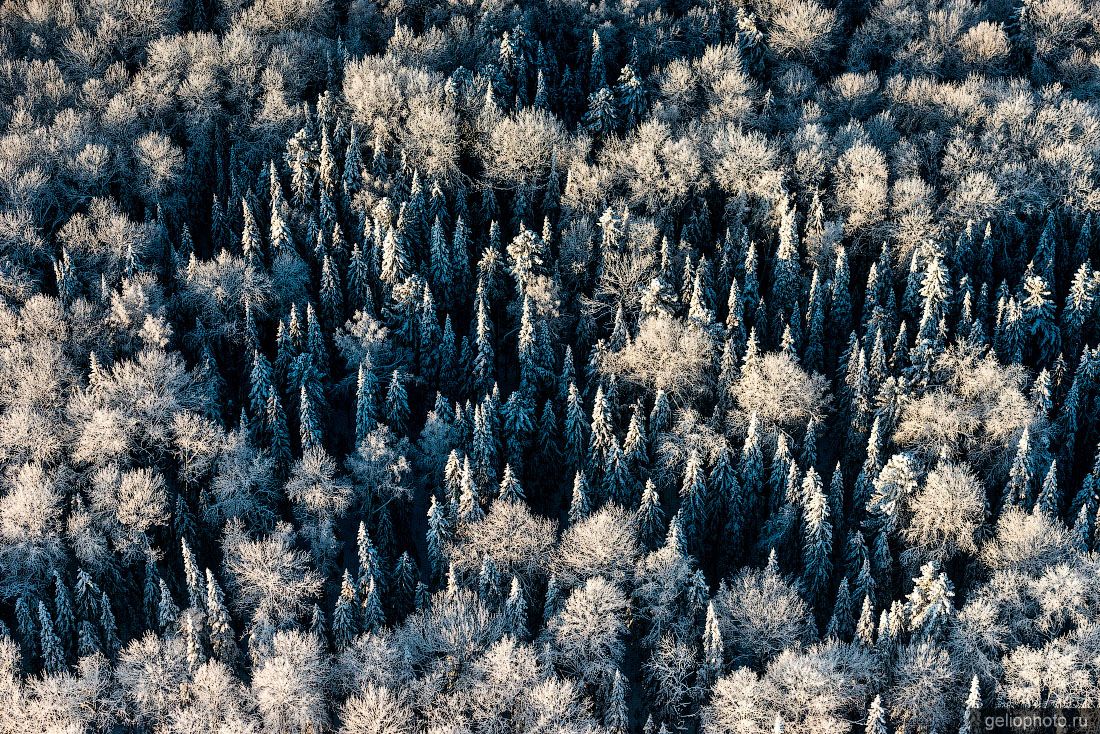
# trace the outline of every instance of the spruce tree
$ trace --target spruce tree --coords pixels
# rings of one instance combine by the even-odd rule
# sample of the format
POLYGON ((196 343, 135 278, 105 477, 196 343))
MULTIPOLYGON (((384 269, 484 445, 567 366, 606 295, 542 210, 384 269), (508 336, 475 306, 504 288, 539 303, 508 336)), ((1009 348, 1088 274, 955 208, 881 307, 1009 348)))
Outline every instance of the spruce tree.
POLYGON ((579 469, 584 467, 584 458, 588 440, 588 421, 575 383, 571 381, 568 385, 564 431, 566 457, 570 468, 579 469))
POLYGON ((91 622, 85 620, 80 622, 79 629, 77 635, 77 655, 81 658, 96 655, 102 652, 95 627, 91 622))
POLYGON ((513 472, 510 464, 506 464, 504 470, 500 484, 499 491, 499 498, 506 501, 520 502, 524 501, 524 493, 519 481, 513 472))
POLYGON ((307 451, 321 447, 322 435, 317 413, 310 395, 305 386, 301 386, 299 396, 299 413, 300 443, 303 454, 307 451))
POLYGON ((99 622, 103 635, 104 650, 110 658, 114 658, 123 646, 118 636, 117 624, 106 592, 101 592, 99 608, 99 622))
POLYGON ((1017 451, 1009 472, 1009 477, 1005 487, 1001 506, 1005 508, 1013 506, 1029 509, 1032 497, 1032 478, 1030 436, 1029 429, 1025 427, 1017 444, 1017 451))
POLYGON ((67 668, 64 650, 60 639, 55 632, 53 623, 45 604, 40 601, 37 608, 40 651, 45 672, 49 674, 57 674, 62 672, 67 668))
POLYGON ((700 684, 706 689, 711 687, 724 670, 724 645, 713 602, 708 602, 706 612, 703 635, 703 660, 699 674, 700 684))
POLYGON ((76 620, 71 598, 68 589, 59 573, 55 569, 53 576, 55 590, 54 597, 54 629, 60 641, 64 652, 69 652, 72 648, 72 644, 76 630, 76 620))
POLYGON ((707 489, 702 459, 698 451, 693 449, 688 458, 680 491, 680 509, 686 541, 689 548, 695 548, 702 538, 706 520, 706 507, 707 489))
POLYGON ((575 475, 570 503, 567 515, 569 524, 574 525, 588 517, 592 510, 588 487, 583 470, 578 470, 575 475))
POLYGON ((408 395, 404 386, 403 376, 399 370, 394 370, 387 390, 384 409, 386 423, 395 433, 402 435, 406 433, 410 413, 408 395))
POLYGON ((188 596, 189 606, 200 612, 204 611, 205 591, 202 574, 196 558, 187 540, 181 539, 181 553, 188 596))
POLYGON ((159 584, 158 617, 158 625, 162 633, 167 632, 175 628, 177 623, 180 611, 173 598, 167 585, 163 579, 160 579, 159 584))
POLYGON ((518 577, 512 576, 510 591, 505 603, 503 612, 504 624, 507 633, 519 640, 525 640, 528 636, 527 604, 518 577))
POLYGON ((629 710, 626 698, 626 685, 620 670, 616 669, 613 676, 605 710, 603 720, 604 725, 611 734, 629 734, 629 710))
POLYGON ((210 569, 206 569, 205 573, 206 585, 206 600, 207 618, 206 623, 209 630, 210 645, 215 658, 232 667, 236 663, 239 652, 236 643, 236 635, 227 609, 225 605, 223 592, 210 569))
POLYGON ((811 598, 818 598, 826 587, 831 573, 832 525, 827 500, 822 489, 820 478, 813 467, 808 467, 802 486, 802 491, 806 501, 802 543, 803 582, 811 598))
POLYGON ((984 730, 980 718, 982 706, 982 701, 978 675, 974 675, 971 681, 969 693, 964 705, 959 734, 977 734, 984 730))
POLYGON ((876 695, 872 701, 868 710, 865 728, 865 734, 889 734, 889 729, 887 717, 882 705, 881 696, 876 695))
POLYGON ((428 512, 428 526, 426 538, 427 550, 432 578, 437 579, 442 576, 447 559, 445 548, 451 532, 451 522, 444 505, 436 500, 436 496, 432 495, 428 512))
POLYGON ((362 629, 367 632, 378 632, 385 624, 385 616, 379 586, 372 577, 367 585, 366 592, 363 602, 362 619, 362 629))

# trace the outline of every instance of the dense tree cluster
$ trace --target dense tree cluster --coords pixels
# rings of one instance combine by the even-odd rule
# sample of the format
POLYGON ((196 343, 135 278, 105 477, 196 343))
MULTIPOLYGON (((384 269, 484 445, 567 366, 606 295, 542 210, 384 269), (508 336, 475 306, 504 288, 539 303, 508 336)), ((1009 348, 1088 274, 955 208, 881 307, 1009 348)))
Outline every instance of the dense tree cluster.
POLYGON ((250 734, 754 734, 974 732, 983 706, 1096 707, 1100 671, 1100 332, 1100 233, 1100 4, 1095 0, 700 0, 628 3, 224 0, 113 2, 3 0, 0 16, 0 731, 250 734))

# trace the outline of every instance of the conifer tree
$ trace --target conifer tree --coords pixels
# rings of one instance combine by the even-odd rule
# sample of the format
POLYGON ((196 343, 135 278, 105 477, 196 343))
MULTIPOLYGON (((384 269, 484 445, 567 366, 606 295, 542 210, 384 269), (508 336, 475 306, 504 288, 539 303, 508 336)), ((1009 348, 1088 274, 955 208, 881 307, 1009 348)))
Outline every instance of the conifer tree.
POLYGON ((655 395, 653 407, 650 413, 649 420, 649 436, 651 441, 655 440, 659 434, 670 429, 672 422, 672 408, 671 401, 667 393, 662 389, 658 389, 655 395))
POLYGON ((241 201, 244 225, 241 240, 242 253, 246 262, 254 267, 259 267, 263 265, 262 244, 259 228, 247 199, 242 197, 241 201))
POLYGON ((621 107, 620 117, 623 121, 624 128, 629 131, 638 125, 644 118, 647 103, 645 86, 632 65, 628 63, 621 70, 618 83, 615 88, 615 95, 618 99, 621 107))
POLYGON ((844 247, 837 247, 829 301, 828 330, 828 335, 834 343, 843 338, 849 333, 852 327, 852 309, 850 287, 850 277, 847 253, 844 247))
POLYGON ((689 548, 695 547, 701 538, 705 523, 707 489, 702 459, 697 450, 692 450, 688 458, 680 493, 680 509, 686 541, 689 548))
POLYGON ((200 612, 204 610, 205 591, 203 577, 195 555, 186 539, 181 539, 181 552, 188 596, 189 606, 200 612))
POLYGON ((664 512, 660 503, 660 498, 653 480, 647 480, 643 491, 640 505, 637 511, 640 538, 645 547, 652 549, 656 548, 665 531, 664 522, 664 512))
POLYGON ((301 386, 299 396, 299 411, 300 443, 303 453, 321 446, 322 435, 316 411, 311 397, 305 386, 301 386))
POLYGON ((1061 492, 1058 480, 1058 473, 1057 460, 1052 460, 1043 482, 1036 507, 1051 518, 1058 518, 1061 505, 1061 492))
POLYGON ((866 734, 889 734, 888 720, 885 712, 882 707, 881 696, 876 695, 872 701, 868 710, 865 730, 866 734))
POLYGON ((354 586, 346 569, 344 569, 340 592, 333 611, 332 628, 333 640, 337 651, 341 652, 349 647, 354 641, 358 634, 358 603, 354 586))
POLYGON ((576 469, 584 468, 584 458, 588 440, 588 421, 575 383, 571 381, 568 385, 564 431, 566 457, 570 467, 576 469))
POLYGON ((432 495, 428 512, 428 527, 426 535, 428 558, 433 579, 442 576, 447 559, 445 551, 446 543, 449 539, 451 529, 450 520, 443 504, 437 501, 436 496, 432 495))
POLYGON ((50 674, 62 673, 66 668, 65 653, 60 639, 56 633, 50 616, 45 604, 40 601, 37 608, 40 651, 45 671, 50 674))
POLYGON ((1016 454, 1009 472, 1009 476, 1002 500, 1002 507, 1016 506, 1028 509, 1032 498, 1032 479, 1030 438, 1029 429, 1025 427, 1018 442, 1016 454))
POLYGON ((493 344, 493 332, 486 297, 480 295, 477 299, 476 311, 475 344, 476 350, 473 366, 473 386, 475 393, 482 393, 487 392, 492 382, 495 369, 495 352, 493 344))
POLYGON ((873 611, 873 604, 870 598, 864 597, 859 618, 857 622, 856 629, 855 640, 862 645, 869 648, 874 646, 874 637, 875 629, 873 611))
POLYGON ((368 582, 363 603, 362 620, 362 629, 367 632, 378 632, 385 624, 385 618, 379 586, 372 577, 368 582))
POLYGON ((375 582, 380 586, 385 583, 385 576, 379 552, 372 540, 365 522, 361 521, 358 527, 356 539, 356 549, 359 566, 358 591, 362 603, 366 605, 366 593, 371 582, 375 582))
POLYGON ((206 601, 207 617, 206 624, 209 629, 210 645, 215 658, 230 666, 236 663, 239 651, 236 644, 236 638, 228 611, 225 605, 223 592, 210 569, 206 569, 205 573, 206 587, 206 601))
POLYGON ((1060 350, 1060 335, 1055 322, 1055 307, 1048 281, 1035 274, 1029 274, 1024 279, 1020 300, 1021 316, 1024 330, 1028 336, 1037 363, 1044 366, 1050 364, 1057 356, 1060 350))
POLYGON ((708 689, 724 671, 724 645, 713 602, 708 602, 706 612, 703 635, 703 661, 699 674, 701 686, 708 689))
POLYGON ((774 306, 788 315, 794 307, 798 298, 800 270, 799 265, 799 239, 797 223, 797 209, 787 201, 780 205, 781 219, 779 229, 779 241, 773 275, 774 277, 770 299, 774 306))
POLYGON ((319 291, 321 312, 328 329, 333 330, 342 322, 344 303, 336 267, 327 253, 322 260, 320 287, 319 291))
POLYGON ((612 502, 625 507, 632 506, 633 481, 623 453, 616 438, 612 442, 608 450, 602 473, 602 489, 598 494, 600 500, 612 502))
POLYGON ((355 439, 357 445, 363 441, 369 433, 376 429, 378 424, 376 410, 376 397, 377 383, 372 369, 366 360, 359 364, 357 379, 355 425, 355 439))
POLYGON ((158 619, 158 624, 162 633, 175 628, 179 615, 180 610, 172 597, 167 585, 163 579, 160 579, 159 584, 158 619))
POLYGON ((160 590, 160 576, 157 570, 155 556, 150 552, 146 557, 143 590, 143 609, 145 613, 147 626, 151 629, 155 629, 157 625, 160 590))
POLYGON ((844 577, 841 581, 837 592, 832 614, 827 625, 826 635, 845 641, 851 636, 854 623, 852 612, 850 590, 848 579, 844 577))
POLYGON ((528 638, 527 604, 518 577, 512 576, 510 591, 505 603, 503 613, 506 631, 517 639, 522 640, 528 638))
POLYGON ((613 676, 607 702, 607 706, 604 713, 604 724, 611 734, 626 734, 629 730, 629 711, 626 696, 626 685, 620 670, 616 669, 613 676))
POLYGON ((932 564, 925 564, 921 569, 921 574, 914 582, 914 587, 907 599, 905 607, 909 627, 919 639, 935 641, 941 638, 954 612, 952 601, 954 594, 952 585, 945 574, 941 572, 932 564))
POLYGON ((68 589, 59 573, 55 569, 53 576, 55 590, 54 597, 54 629, 62 645, 63 651, 68 652, 72 650, 72 643, 76 629, 76 621, 71 598, 68 589))
POLYGON ((591 41, 591 52, 588 79, 588 87, 590 91, 595 91, 607 85, 606 68, 606 63, 604 58, 601 38, 597 32, 593 29, 591 41))
POLYGON ((600 140, 605 140, 617 130, 619 123, 618 102, 615 98, 614 93, 606 86, 602 86, 588 96, 588 107, 582 119, 583 126, 600 140))
POLYGON ((415 563, 406 551, 401 554, 395 565, 391 587, 392 606, 395 618, 401 619, 413 609, 417 578, 419 574, 415 563))
POLYGON ((77 635, 77 655, 81 658, 101 654, 101 650, 96 631, 94 625, 90 622, 86 620, 80 622, 79 629, 77 635))
POLYGON ((115 657, 123 645, 118 636, 117 624, 106 592, 101 592, 99 608, 99 622, 103 635, 104 650, 109 657, 115 657))
POLYGON ((291 460, 291 452, 289 430, 287 426, 287 420, 278 391, 272 390, 269 395, 267 409, 267 423, 271 432, 271 450, 276 466, 283 470, 288 466, 291 460))
POLYGON ((499 496, 502 500, 511 501, 524 501, 524 493, 519 481, 513 472, 510 465, 506 463, 499 489, 499 496))
POLYGON ((473 478, 473 470, 468 456, 464 460, 461 484, 461 490, 459 502, 459 516, 462 522, 473 523, 484 517, 484 511, 481 506, 478 490, 473 478))
POLYGON ((811 598, 817 598, 826 587, 831 573, 832 525, 827 500, 822 489, 820 478, 813 467, 808 467, 802 486, 802 492, 806 500, 802 544, 803 579, 805 587, 811 598))
POLYGON ((385 403, 385 419, 388 426, 397 434, 404 434, 407 430, 407 422, 409 418, 409 410, 408 395, 405 389, 403 376, 399 370, 394 370, 387 391, 385 403))
POLYGON ((607 460, 608 453, 615 440, 612 424, 611 408, 603 389, 602 384, 597 388, 593 404, 589 446, 588 453, 590 465, 596 469, 602 469, 607 460))
POLYGON ((574 525, 588 517, 592 510, 588 487, 583 470, 578 470, 575 475, 570 503, 567 515, 569 524, 574 525))
POLYGON ((762 494, 763 486, 763 454, 757 427, 757 418, 754 413, 750 418, 747 435, 741 453, 738 470, 744 501, 744 511, 746 519, 754 517, 762 494))
POLYGON ((267 405, 274 389, 272 368, 265 356, 256 349, 253 353, 253 359, 250 380, 249 397, 252 416, 264 420, 267 415, 267 405))
POLYGON ((971 681, 969 693, 964 705, 959 734, 978 734, 982 729, 980 718, 982 706, 981 694, 978 676, 974 675, 971 681))

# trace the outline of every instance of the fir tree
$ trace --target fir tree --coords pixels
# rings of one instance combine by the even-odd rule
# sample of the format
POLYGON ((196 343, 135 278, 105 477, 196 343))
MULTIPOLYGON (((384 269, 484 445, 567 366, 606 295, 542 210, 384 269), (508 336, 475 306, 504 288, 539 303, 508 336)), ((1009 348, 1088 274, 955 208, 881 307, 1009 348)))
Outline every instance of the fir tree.
POLYGON ((164 632, 174 629, 176 625, 180 611, 173 599, 166 583, 162 578, 159 582, 158 625, 161 631, 164 632))
POLYGON ((564 431, 566 458, 570 467, 576 469, 583 468, 588 434, 588 421, 575 383, 570 382, 568 386, 564 431))
POLYGON ((705 523, 705 516, 707 489, 701 455, 693 449, 688 458, 680 493, 680 508, 685 536, 685 540, 690 548, 695 547, 701 538, 705 523))
POLYGON ((441 578, 447 560, 445 549, 451 530, 450 520, 443 504, 438 502, 434 494, 431 498, 428 514, 428 526, 426 539, 429 564, 433 578, 441 578))
POLYGON ((595 91, 607 85, 606 69, 606 63, 604 59, 601 39, 598 33, 594 30, 592 34, 592 39, 590 62, 588 78, 588 87, 590 91, 595 91))
POLYGON ((372 369, 366 360, 359 364, 357 379, 355 425, 355 439, 358 446, 378 425, 376 410, 376 399, 377 383, 372 369))
POLYGON ((86 620, 81 621, 77 635, 77 655, 82 658, 101 654, 102 652, 95 628, 91 622, 86 620))
POLYGON ((311 397, 305 386, 301 386, 299 396, 299 411, 300 443, 303 453, 321 446, 322 435, 316 411, 311 397))
POLYGON ((387 390, 384 410, 386 423, 395 433, 404 434, 407 430, 407 422, 409 418, 409 408, 408 395, 404 386, 404 380, 400 370, 394 370, 387 390))
POLYGON ((660 498, 653 480, 647 480, 644 488, 640 505, 637 512, 640 539, 647 548, 655 549, 665 531, 664 522, 664 513, 660 503, 660 498))
POLYGON ((55 674, 63 672, 66 668, 65 653, 60 639, 56 633, 49 613, 44 603, 39 602, 37 610, 39 623, 38 627, 41 658, 46 673, 55 674))
POLYGON ((887 717, 882 705, 881 696, 876 695, 872 701, 868 710, 865 728, 866 734, 889 734, 889 730, 887 717))
POLYGON ((419 574, 415 563, 406 551, 402 553, 394 567, 392 582, 392 602, 395 618, 401 619, 412 610, 415 600, 414 595, 419 574))
POLYGON ((850 588, 847 578, 841 580, 833 607, 833 611, 828 623, 826 633, 829 636, 839 640, 845 641, 851 636, 855 620, 853 620, 851 603, 850 588))
POLYGON ((527 604, 518 577, 512 576, 510 591, 504 605, 503 615, 505 628, 509 634, 520 640, 526 639, 528 635, 527 604))
POLYGON ((117 624, 106 592, 101 592, 99 608, 99 621, 103 636, 104 650, 109 657, 115 657, 123 645, 118 636, 117 624))
POLYGON ((223 593, 210 569, 206 569, 205 573, 206 583, 206 600, 207 618, 206 623, 209 630, 210 644, 214 657, 231 667, 235 664, 239 652, 236 643, 236 638, 228 611, 225 605, 223 593))
POLYGON ((524 493, 519 481, 512 471, 511 466, 506 464, 500 484, 499 491, 499 496, 502 500, 511 501, 518 501, 522 502, 524 499, 524 493))
POLYGON ((724 670, 724 645, 713 602, 709 602, 707 606, 703 634, 703 662, 699 673, 700 683, 705 688, 711 687, 724 670))
POLYGON ((969 693, 964 705, 959 734, 976 734, 983 730, 980 718, 982 702, 978 675, 974 675, 971 681, 969 693))
POLYGON ((379 587, 373 577, 367 585, 366 592, 363 603, 362 618, 362 629, 367 632, 378 632, 385 624, 385 617, 379 587))
POLYGON ((181 543, 181 552, 188 596, 189 606, 200 612, 204 610, 205 591, 202 574, 196 558, 187 540, 183 539, 181 543))
POLYGON ((801 491, 806 499, 802 544, 803 582, 811 598, 817 598, 822 592, 828 582, 831 572, 832 526, 827 500, 822 489, 820 479, 816 471, 811 466, 806 472, 801 491))
POLYGON ((611 734, 627 734, 629 730, 629 711, 626 696, 626 686, 620 671, 616 669, 613 676, 605 710, 603 720, 604 725, 611 734))
POLYGON ((1016 454, 1009 472, 1009 476, 1002 500, 1002 507, 1016 506, 1026 508, 1030 506, 1032 495, 1031 485, 1032 481, 1030 435, 1027 427, 1025 427, 1018 442, 1016 454))
POLYGON ((249 398, 252 415, 262 420, 267 417, 267 408, 268 402, 274 390, 272 369, 269 362, 263 354, 257 350, 253 352, 253 360, 250 378, 249 398))
POLYGON ((70 651, 76 630, 76 620, 70 595, 68 589, 59 573, 55 569, 53 576, 55 590, 54 597, 54 629, 60 641, 64 652, 70 651))

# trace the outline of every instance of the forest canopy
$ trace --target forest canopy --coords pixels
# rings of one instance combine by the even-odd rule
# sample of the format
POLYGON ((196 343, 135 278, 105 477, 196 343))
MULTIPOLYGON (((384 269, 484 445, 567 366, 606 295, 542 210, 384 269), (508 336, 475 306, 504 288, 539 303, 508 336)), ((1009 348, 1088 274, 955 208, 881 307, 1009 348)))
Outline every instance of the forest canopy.
POLYGON ((362 0, 140 0, 136 2, 0 0, 0 733, 177 734, 977 734, 987 710, 1094 708, 1100 676, 1100 452, 1100 233, 1100 0, 696 0, 623 2, 362 0))

